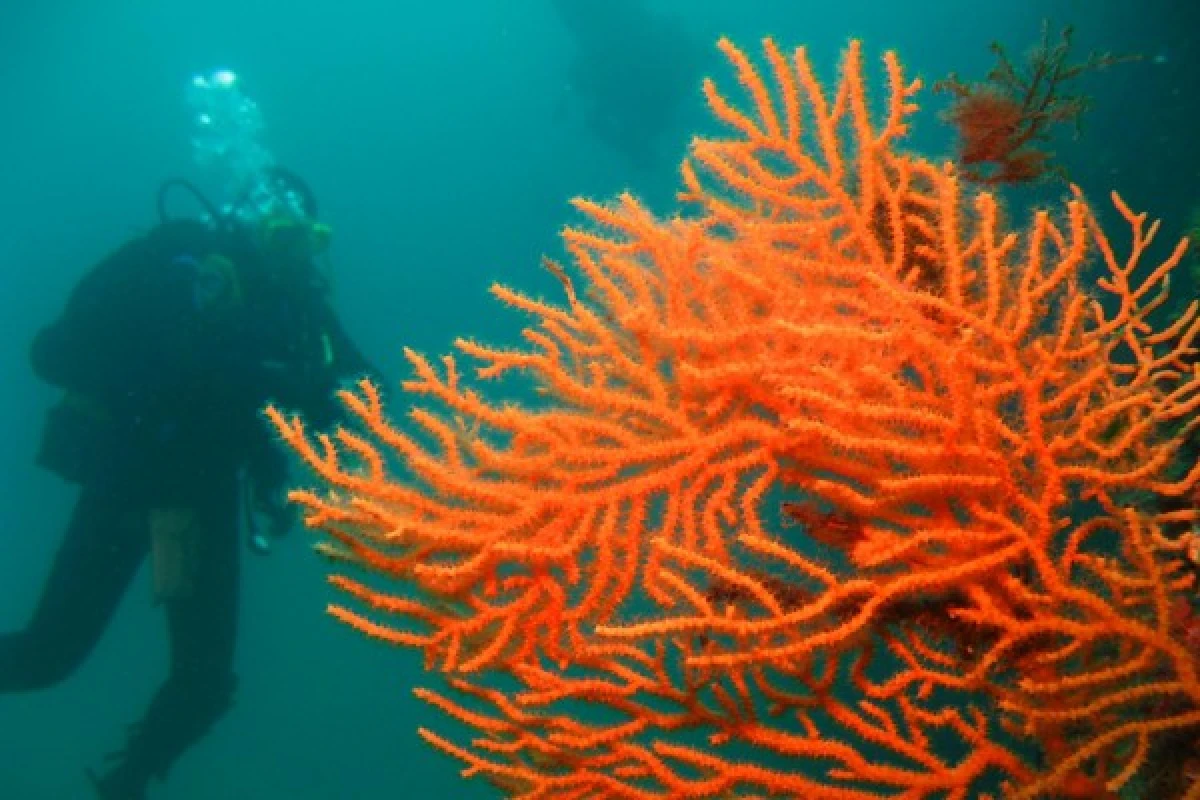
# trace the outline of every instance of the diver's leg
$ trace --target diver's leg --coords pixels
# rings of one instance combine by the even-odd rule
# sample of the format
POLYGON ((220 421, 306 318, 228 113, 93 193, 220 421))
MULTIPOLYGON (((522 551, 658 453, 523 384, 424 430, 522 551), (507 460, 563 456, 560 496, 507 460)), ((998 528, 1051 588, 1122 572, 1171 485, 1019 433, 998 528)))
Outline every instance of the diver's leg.
POLYGON ((197 511, 198 537, 191 592, 165 601, 170 635, 170 673, 153 698, 144 718, 135 726, 125 749, 119 755, 115 769, 98 782, 103 797, 139 797, 150 777, 162 778, 185 750, 205 735, 210 726, 231 707, 235 681, 232 669, 236 631, 239 579, 239 544, 236 484, 213 493, 197 511))
POLYGON ((98 490, 84 488, 79 497, 32 618, 24 630, 0 636, 0 693, 46 688, 68 677, 94 648, 147 550, 146 528, 136 523, 127 499, 98 490))

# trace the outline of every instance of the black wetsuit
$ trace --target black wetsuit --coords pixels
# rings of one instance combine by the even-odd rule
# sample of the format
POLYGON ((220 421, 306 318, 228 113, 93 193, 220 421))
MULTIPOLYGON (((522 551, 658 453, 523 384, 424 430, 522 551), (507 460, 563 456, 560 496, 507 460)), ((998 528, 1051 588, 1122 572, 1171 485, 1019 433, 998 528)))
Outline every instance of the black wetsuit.
POLYGON ((170 637, 170 673, 109 772, 96 781, 102 797, 140 797, 150 776, 159 776, 229 708, 236 682, 232 670, 238 598, 242 477, 248 474, 261 491, 282 493, 287 465, 260 412, 268 400, 305 413, 316 427, 335 421, 334 391, 339 382, 372 372, 332 313, 317 272, 306 263, 270 270, 247 238, 191 222, 171 222, 124 246, 89 273, 75 289, 61 318, 40 332, 32 347, 33 367, 41 378, 66 390, 67 400, 50 413, 40 461, 82 486, 78 501, 32 620, 24 630, 0 637, 0 694, 48 687, 70 675, 94 647, 150 546, 149 519, 153 509, 187 509, 200 527, 190 593, 165 601, 170 637))

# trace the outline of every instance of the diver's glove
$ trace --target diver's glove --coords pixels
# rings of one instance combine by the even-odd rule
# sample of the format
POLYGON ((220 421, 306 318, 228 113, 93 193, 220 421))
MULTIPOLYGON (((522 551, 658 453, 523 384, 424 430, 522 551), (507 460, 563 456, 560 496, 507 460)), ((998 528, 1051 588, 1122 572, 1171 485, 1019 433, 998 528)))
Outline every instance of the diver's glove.
POLYGON ((297 513, 282 492, 260 492, 251 484, 247 506, 247 516, 248 544, 254 552, 265 555, 270 553, 274 541, 286 535, 297 520, 297 513))

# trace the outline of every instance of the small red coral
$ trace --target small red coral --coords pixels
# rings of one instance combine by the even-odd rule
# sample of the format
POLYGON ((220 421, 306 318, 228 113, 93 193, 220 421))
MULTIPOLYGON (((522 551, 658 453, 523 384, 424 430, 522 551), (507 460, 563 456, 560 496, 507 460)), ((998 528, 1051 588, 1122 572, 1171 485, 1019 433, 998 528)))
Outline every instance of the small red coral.
POLYGON ((1062 172, 1062 166, 1052 164, 1051 154, 1046 148, 1050 140, 1050 129, 1058 123, 1071 122, 1078 128, 1081 116, 1088 109, 1089 97, 1065 93, 1065 84, 1080 74, 1132 59, 1128 56, 1092 53, 1082 62, 1068 65, 1072 31, 1070 26, 1063 29, 1059 43, 1051 47, 1047 26, 1043 25, 1042 42, 1029 57, 1026 71, 1021 71, 1008 59, 1002 46, 996 42, 991 47, 998 60, 984 82, 967 84, 952 75, 934 85, 935 90, 949 92, 956 97, 946 116, 957 128, 960 138, 960 161, 967 177, 981 184, 1004 184, 1031 182, 1049 174, 1062 172))

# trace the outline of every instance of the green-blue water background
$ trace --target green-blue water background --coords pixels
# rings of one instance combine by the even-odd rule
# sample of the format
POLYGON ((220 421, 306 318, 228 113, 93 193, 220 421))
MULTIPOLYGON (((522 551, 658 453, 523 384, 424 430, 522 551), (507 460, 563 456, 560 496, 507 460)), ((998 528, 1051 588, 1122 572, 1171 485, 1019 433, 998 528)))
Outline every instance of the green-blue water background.
MULTIPOLYGON (((125 0, 47 0, 0 7, 0 368, 4 390, 0 432, 0 630, 26 621, 67 518, 74 490, 30 465, 43 412, 55 395, 28 370, 27 347, 36 330, 56 314, 73 282, 105 252, 153 223, 153 194, 164 176, 204 177, 191 162, 185 88, 192 74, 224 66, 237 71, 267 117, 269 144, 280 159, 308 176, 336 233, 337 307, 365 351, 395 380, 405 376, 401 346, 440 354, 456 334, 509 342, 523 321, 486 296, 494 279, 556 298, 554 282, 537 266, 540 254, 557 252, 556 230, 571 217, 565 201, 576 194, 605 198, 627 187, 667 213, 689 132, 708 129, 698 84, 705 73, 734 84, 712 42, 721 33, 752 50, 766 33, 786 45, 807 44, 827 80, 847 38, 861 37, 870 66, 884 48, 897 48, 909 71, 931 82, 951 71, 974 78, 992 66, 987 44, 999 38, 1018 56, 1036 41, 1042 18, 1076 25, 1079 57, 1092 48, 1144 54, 1144 60, 1087 77, 1080 86, 1096 96, 1082 138, 1058 147, 1072 177, 1097 199, 1115 186, 1134 205, 1164 218, 1165 235, 1176 239, 1200 196, 1200 111, 1194 94, 1200 72, 1200 4, 1176 0, 1075 0, 992 2, 845 0, 823 4, 796 0, 645 0, 705 46, 697 74, 681 78, 677 114, 637 105, 620 61, 671 70, 677 53, 638 53, 638 36, 610 30, 611 61, 591 61, 588 85, 623 104, 612 111, 660 143, 657 157, 634 164, 590 131, 579 86, 571 89, 570 65, 581 47, 547 0, 465 0, 449 3, 125 0)), ((491 796, 485 784, 459 780, 456 763, 425 748, 413 729, 441 720, 408 692, 422 677, 417 656, 372 643, 325 617, 324 569, 300 533, 267 559, 245 558, 237 706, 152 795, 161 798, 338 798, 491 796)), ((165 669, 165 628, 144 573, 137 578, 104 640, 79 672, 53 691, 0 698, 0 799, 85 797, 81 771, 119 743, 125 726, 139 717, 165 669)), ((912 142, 933 155, 949 154, 951 138, 934 113, 944 102, 927 94, 912 142)), ((577 0, 602 25, 606 3, 577 0)))

